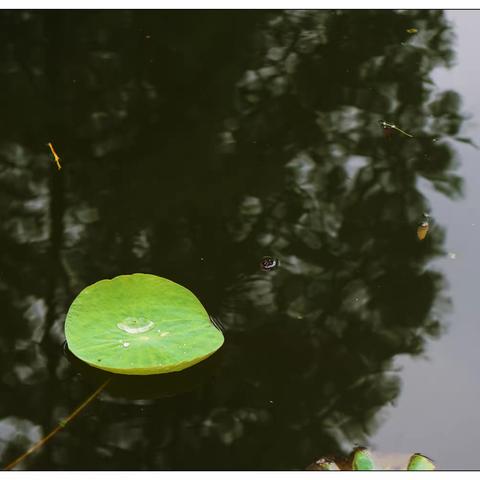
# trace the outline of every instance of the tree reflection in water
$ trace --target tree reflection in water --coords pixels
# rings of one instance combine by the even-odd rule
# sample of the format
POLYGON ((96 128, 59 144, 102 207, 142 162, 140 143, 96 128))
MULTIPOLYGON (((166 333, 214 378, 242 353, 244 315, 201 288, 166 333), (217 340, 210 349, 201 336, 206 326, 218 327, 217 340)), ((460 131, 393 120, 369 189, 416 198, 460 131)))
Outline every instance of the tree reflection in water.
MULTIPOLYGON (((301 469, 320 454, 337 452, 354 441, 366 442, 379 409, 397 398, 401 382, 391 366, 395 355, 422 353, 426 339, 440 334, 442 310, 448 305, 441 275, 427 267, 428 260, 442 254, 443 230, 437 223, 421 243, 416 236, 417 223, 430 208, 418 185, 421 178, 452 199, 461 195, 461 179, 455 175, 455 154, 450 141, 458 132, 463 120, 456 92, 437 92, 430 78, 433 67, 452 62, 451 33, 441 11, 303 11, 243 12, 2 12, 0 17, 2 42, 0 82, 5 112, 0 162, 1 227, 0 286, 6 334, 0 340, 3 423, 16 416, 33 429, 48 429, 91 389, 61 355, 64 313, 74 297, 86 284, 122 273, 142 271, 165 276, 192 288, 225 326, 227 341, 215 380, 187 395, 141 402, 122 402, 105 396, 29 464, 39 469, 301 469), (258 264, 265 255, 280 259, 279 268, 264 272, 258 264), (414 138, 394 132, 384 137, 379 121, 395 124, 414 138), (63 160, 59 173, 45 145, 52 141, 63 160)), ((7 447, 1 448, 1 460, 7 462, 7 447)))

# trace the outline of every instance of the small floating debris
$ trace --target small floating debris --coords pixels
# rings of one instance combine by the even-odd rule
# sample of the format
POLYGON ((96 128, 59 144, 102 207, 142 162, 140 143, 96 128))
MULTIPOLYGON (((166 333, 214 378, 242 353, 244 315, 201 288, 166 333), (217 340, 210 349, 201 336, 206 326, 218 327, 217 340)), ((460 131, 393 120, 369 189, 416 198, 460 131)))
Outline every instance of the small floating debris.
POLYGON ((380 119, 379 124, 383 129, 386 136, 390 136, 393 131, 397 131, 410 138, 414 138, 412 137, 414 136, 404 131, 395 125, 393 124, 388 123, 380 119))
POLYGON ((260 263, 260 268, 265 271, 269 271, 273 270, 278 267, 279 263, 278 259, 275 258, 270 256, 267 256, 263 257, 260 263))
POLYGON ((422 222, 417 228, 417 236, 419 239, 420 240, 424 240, 428 232, 429 228, 429 223, 427 222, 422 222))
POLYGON ((456 253, 452 252, 449 252, 448 255, 449 258, 453 260, 456 259, 456 253))
POLYGON ((327 458, 321 458, 318 460, 313 464, 306 469, 310 470, 331 471, 337 471, 341 470, 339 468, 333 459, 327 458))
POLYGON ((428 214, 424 213, 423 215, 423 219, 419 226, 417 228, 417 236, 419 240, 424 240, 430 228, 429 219, 430 218, 428 214))
POLYGON ((49 142, 48 145, 54 157, 54 162, 55 160, 58 170, 59 170, 62 168, 60 162, 60 158, 56 152, 51 142, 49 142))
POLYGON ((418 32, 418 29, 414 28, 410 28, 406 29, 406 32, 410 34, 413 34, 418 32))

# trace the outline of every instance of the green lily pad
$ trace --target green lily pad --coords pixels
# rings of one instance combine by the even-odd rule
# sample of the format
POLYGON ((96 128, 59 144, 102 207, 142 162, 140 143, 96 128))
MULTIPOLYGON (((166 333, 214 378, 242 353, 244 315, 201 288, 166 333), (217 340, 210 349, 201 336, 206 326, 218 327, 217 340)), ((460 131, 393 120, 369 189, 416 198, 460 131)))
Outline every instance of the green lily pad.
POLYGON ((76 298, 68 311, 65 324, 65 334, 69 349, 75 356, 92 366, 115 373, 134 375, 146 375, 180 371, 200 362, 211 355, 222 346, 224 339, 223 335, 212 323, 207 312, 194 294, 187 289, 169 280, 154 275, 137 273, 130 275, 122 275, 109 280, 102 280, 85 288, 76 298))

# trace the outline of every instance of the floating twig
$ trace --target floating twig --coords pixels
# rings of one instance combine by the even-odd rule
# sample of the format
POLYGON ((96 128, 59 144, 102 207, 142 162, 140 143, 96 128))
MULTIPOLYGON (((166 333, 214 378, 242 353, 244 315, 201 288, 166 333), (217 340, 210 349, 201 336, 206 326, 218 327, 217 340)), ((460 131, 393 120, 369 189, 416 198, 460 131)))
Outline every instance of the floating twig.
POLYGON ((59 170, 62 168, 60 162, 60 158, 56 152, 51 142, 49 142, 48 145, 49 146, 52 153, 58 169, 59 170))
POLYGON ((408 137, 413 138, 413 135, 409 134, 406 132, 400 129, 400 128, 393 124, 390 124, 384 121, 379 121, 380 126, 384 129, 392 129, 397 131, 408 137))
POLYGON ((20 463, 31 454, 41 447, 46 443, 61 430, 71 421, 90 403, 96 398, 107 385, 110 382, 111 378, 109 378, 102 384, 81 404, 66 418, 61 420, 57 426, 50 433, 44 437, 31 447, 24 453, 15 460, 8 464, 3 470, 10 470, 20 463))

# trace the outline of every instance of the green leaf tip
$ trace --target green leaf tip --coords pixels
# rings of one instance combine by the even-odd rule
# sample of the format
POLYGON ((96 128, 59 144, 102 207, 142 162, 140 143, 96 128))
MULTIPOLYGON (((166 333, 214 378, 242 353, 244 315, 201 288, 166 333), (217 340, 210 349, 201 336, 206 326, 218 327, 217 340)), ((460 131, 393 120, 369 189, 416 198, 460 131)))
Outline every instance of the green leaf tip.
POLYGON ((352 464, 352 470, 376 470, 375 464, 371 455, 369 451, 365 448, 362 447, 355 449, 352 464))
POLYGON ((435 466, 432 460, 425 456, 418 453, 414 453, 410 458, 408 465, 407 470, 435 470, 435 466))

